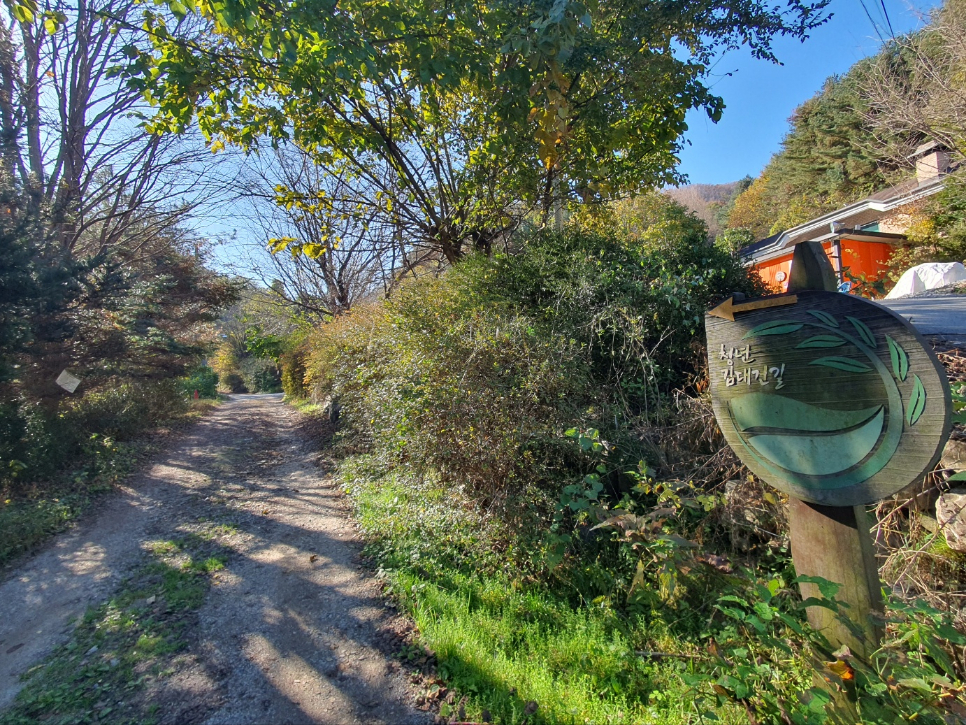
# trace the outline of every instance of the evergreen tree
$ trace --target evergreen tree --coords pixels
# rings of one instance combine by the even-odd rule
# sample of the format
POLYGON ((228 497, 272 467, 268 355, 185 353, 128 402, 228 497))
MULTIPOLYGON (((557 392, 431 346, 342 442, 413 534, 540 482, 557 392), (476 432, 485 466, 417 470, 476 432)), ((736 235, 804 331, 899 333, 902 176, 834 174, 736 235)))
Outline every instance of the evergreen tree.
POLYGON ((728 219, 728 228, 749 228, 757 239, 779 232, 868 195, 896 181, 905 173, 902 155, 895 148, 907 148, 911 142, 907 134, 877 128, 864 92, 873 66, 879 59, 870 59, 859 62, 843 76, 829 78, 819 93, 799 106, 790 119, 791 128, 782 143, 781 150, 774 156, 758 178, 735 201, 728 219))

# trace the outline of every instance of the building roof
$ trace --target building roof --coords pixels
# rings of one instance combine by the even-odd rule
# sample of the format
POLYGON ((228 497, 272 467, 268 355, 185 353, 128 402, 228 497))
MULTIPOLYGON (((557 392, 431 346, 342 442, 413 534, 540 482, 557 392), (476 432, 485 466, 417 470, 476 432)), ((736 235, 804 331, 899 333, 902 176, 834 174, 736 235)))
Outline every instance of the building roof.
POLYGON ((902 239, 902 235, 857 231, 860 227, 873 223, 895 209, 928 197, 942 190, 947 174, 923 180, 909 179, 842 208, 825 214, 792 228, 761 240, 741 249, 740 254, 745 264, 757 264, 789 253, 796 244, 806 241, 826 241, 837 237, 855 239, 893 243, 902 239), (860 235, 871 238, 860 239, 860 235))

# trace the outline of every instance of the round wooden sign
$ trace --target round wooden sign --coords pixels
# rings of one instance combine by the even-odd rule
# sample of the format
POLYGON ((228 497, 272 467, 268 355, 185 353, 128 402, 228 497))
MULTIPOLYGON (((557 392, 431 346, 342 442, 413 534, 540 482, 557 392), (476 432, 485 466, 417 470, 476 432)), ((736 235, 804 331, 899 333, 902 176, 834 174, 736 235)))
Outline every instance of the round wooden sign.
POLYGON ((944 369, 925 341, 905 320, 872 301, 836 292, 806 291, 744 302, 726 301, 706 315, 710 380, 715 414, 726 440, 750 470, 776 488, 808 502, 833 506, 849 506, 870 503, 900 491, 936 465, 950 430, 949 387, 944 369))

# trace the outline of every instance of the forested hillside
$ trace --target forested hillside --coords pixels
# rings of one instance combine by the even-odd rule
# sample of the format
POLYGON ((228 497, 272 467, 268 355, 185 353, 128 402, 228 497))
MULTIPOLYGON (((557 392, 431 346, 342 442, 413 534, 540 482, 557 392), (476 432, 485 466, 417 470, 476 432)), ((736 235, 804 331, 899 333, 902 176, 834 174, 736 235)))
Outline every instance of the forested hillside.
POLYGON ((819 93, 798 107, 790 119, 790 129, 779 151, 762 172, 737 200, 728 220, 729 227, 749 228, 758 239, 791 227, 868 195, 912 173, 911 166, 905 158, 922 140, 922 135, 914 133, 890 133, 877 127, 869 101, 863 92, 878 67, 873 60, 860 62, 844 76, 829 79, 819 93))
POLYGON ((666 193, 676 201, 692 212, 707 225, 709 234, 714 237, 721 233, 727 223, 730 210, 736 196, 751 183, 751 178, 722 184, 691 184, 681 187, 668 189, 666 193))

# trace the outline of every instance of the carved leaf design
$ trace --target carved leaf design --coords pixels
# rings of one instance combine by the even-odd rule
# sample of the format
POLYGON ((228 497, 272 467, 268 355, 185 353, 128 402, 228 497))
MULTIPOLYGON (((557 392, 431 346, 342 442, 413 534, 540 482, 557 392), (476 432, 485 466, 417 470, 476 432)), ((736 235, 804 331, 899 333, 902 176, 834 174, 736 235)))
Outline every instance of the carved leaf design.
POLYGON ((843 339, 834 335, 818 335, 807 339, 798 345, 797 348, 829 348, 836 347, 846 344, 843 339))
POLYGON ((745 334, 742 339, 745 339, 759 336, 787 334, 798 330, 802 328, 805 324, 789 320, 773 320, 757 326, 745 334))
POLYGON ((824 323, 834 327, 839 327, 839 323, 837 321, 830 313, 819 310, 808 310, 809 313, 824 323))
POLYGON ((867 325, 861 321, 848 315, 847 318, 859 334, 864 343, 873 348, 877 347, 875 336, 867 325))
POLYGON ((848 358, 836 356, 830 356, 817 359, 809 363, 811 365, 816 365, 828 367, 848 372, 859 373, 869 372, 873 369, 868 365, 862 362, 848 358))
POLYGON ((904 349, 894 340, 890 336, 886 335, 886 339, 888 344, 893 371, 896 377, 900 381, 905 381, 908 374, 909 364, 908 357, 904 349))
POLYGON ((910 426, 915 425, 922 415, 924 411, 927 397, 925 389, 918 375, 914 375, 914 381, 913 388, 908 406, 907 421, 910 426))

